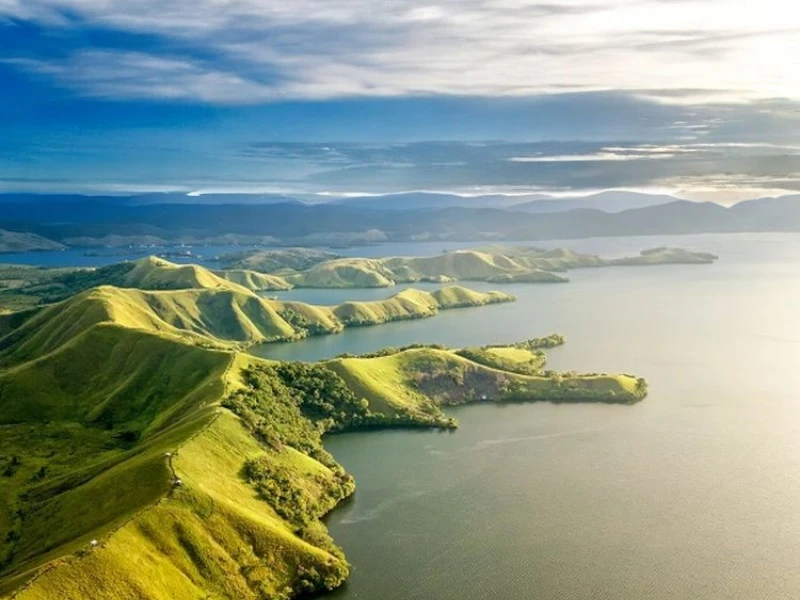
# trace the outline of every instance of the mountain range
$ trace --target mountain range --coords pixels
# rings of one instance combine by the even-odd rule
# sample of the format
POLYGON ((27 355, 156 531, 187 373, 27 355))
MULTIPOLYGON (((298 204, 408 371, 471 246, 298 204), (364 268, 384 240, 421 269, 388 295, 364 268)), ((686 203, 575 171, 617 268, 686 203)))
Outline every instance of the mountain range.
MULTIPOLYGON (((717 204, 674 200, 670 197, 616 192, 578 200, 534 200, 502 208, 448 206, 449 198, 442 200, 443 206, 397 210, 366 208, 343 201, 313 204, 291 201, 264 204, 142 203, 134 198, 66 197, 37 196, 22 202, 19 195, 0 196, 0 230, 37 236, 29 238, 40 248, 47 247, 46 240, 66 246, 79 247, 174 243, 223 243, 318 246, 363 244, 389 241, 486 240, 538 240, 609 236, 737 232, 800 232, 800 195, 752 200, 726 207, 717 204), (565 203, 569 210, 553 212, 554 202, 565 203)), ((21 249, 16 235, 14 249, 21 249)))

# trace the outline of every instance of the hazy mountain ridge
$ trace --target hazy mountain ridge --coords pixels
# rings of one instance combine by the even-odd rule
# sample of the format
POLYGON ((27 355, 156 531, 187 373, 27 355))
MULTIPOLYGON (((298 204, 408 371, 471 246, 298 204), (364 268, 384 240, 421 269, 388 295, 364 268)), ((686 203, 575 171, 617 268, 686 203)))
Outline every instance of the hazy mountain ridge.
POLYGON ((0 228, 13 232, 35 234, 53 242, 82 247, 163 243, 203 243, 223 237, 230 242, 250 243, 255 239, 267 239, 285 245, 339 245, 373 243, 388 241, 471 240, 537 240, 607 236, 739 232, 800 231, 800 195, 743 202, 728 208, 712 203, 700 203, 681 200, 612 213, 590 208, 577 208, 564 212, 529 213, 517 210, 451 207, 434 210, 372 210, 331 203, 316 205, 293 203, 230 205, 157 204, 134 206, 88 201, 80 203, 20 204, 0 204, 0 228))

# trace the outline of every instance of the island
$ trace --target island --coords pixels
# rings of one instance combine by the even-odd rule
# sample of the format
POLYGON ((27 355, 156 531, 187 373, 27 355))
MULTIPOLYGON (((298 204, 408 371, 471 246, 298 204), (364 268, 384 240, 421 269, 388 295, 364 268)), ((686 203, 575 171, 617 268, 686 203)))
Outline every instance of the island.
POLYGON ((481 249, 448 251, 436 256, 418 257, 391 257, 378 259, 333 257, 325 253, 296 250, 267 250, 221 258, 230 269, 219 274, 241 282, 245 277, 237 269, 270 274, 277 278, 261 284, 270 286, 256 289, 286 289, 290 287, 329 288, 365 288, 390 287, 398 284, 424 282, 483 281, 495 283, 566 283, 569 279, 562 274, 571 269, 623 266, 649 266, 667 264, 709 264, 718 259, 714 254, 662 247, 642 251, 639 256, 618 258, 605 258, 564 249, 547 250, 529 246, 494 246, 481 249))
POLYGON ((332 332, 339 328, 435 314, 438 309, 506 301, 510 298, 448 286, 432 293, 409 289, 385 301, 321 307, 267 299, 200 266, 177 266, 159 258, 59 276, 47 293, 68 295, 62 300, 0 315, 0 598, 79 600, 101 585, 106 597, 284 599, 339 586, 350 573, 346 558, 327 533, 321 518, 356 488, 353 479, 323 448, 323 436, 360 428, 396 427, 455 428, 458 424, 446 414, 447 406, 472 402, 593 402, 633 404, 647 396, 647 381, 629 374, 557 372, 546 369, 546 350, 564 343, 563 336, 553 335, 512 344, 465 348, 419 345, 311 363, 269 361, 246 352, 250 344, 332 332))

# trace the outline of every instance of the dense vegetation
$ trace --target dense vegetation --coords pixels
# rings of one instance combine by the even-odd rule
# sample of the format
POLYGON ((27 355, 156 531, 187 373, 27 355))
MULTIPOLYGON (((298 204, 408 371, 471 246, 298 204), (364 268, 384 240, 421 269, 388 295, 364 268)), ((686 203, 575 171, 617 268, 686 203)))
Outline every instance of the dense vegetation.
POLYGON ((307 317, 296 309, 289 306, 284 306, 278 313, 282 318, 298 332, 301 337, 310 336, 326 335, 331 333, 335 333, 336 326, 327 326, 320 320, 313 320, 307 317))
POLYGON ((363 424, 369 418, 368 401, 359 399, 340 377, 322 365, 299 363, 277 363, 248 368, 243 374, 246 387, 235 392, 225 400, 224 405, 234 411, 262 441, 271 447, 279 450, 285 445, 289 445, 308 454, 328 467, 335 466, 334 461, 322 447, 321 436, 325 433, 363 424))

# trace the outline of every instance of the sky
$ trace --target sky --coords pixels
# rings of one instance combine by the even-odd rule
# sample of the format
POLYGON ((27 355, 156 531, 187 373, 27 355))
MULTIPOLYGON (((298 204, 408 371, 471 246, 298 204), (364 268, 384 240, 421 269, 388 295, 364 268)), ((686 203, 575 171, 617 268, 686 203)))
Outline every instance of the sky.
POLYGON ((419 189, 475 194, 487 192, 573 194, 610 188, 668 191, 694 199, 732 200, 800 191, 800 13, 790 0, 442 0, 428 3, 403 0, 0 0, 0 191, 76 191, 92 193, 155 191, 251 191, 329 195, 388 192, 419 189))

